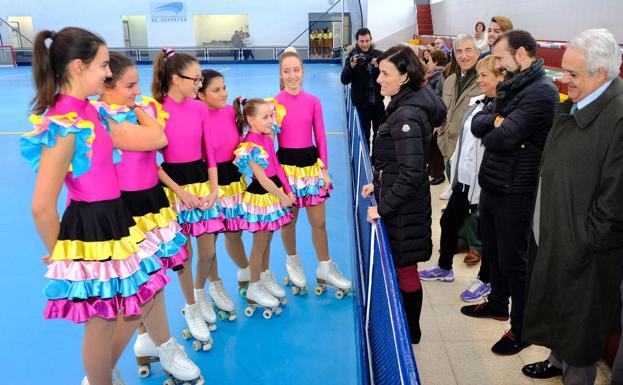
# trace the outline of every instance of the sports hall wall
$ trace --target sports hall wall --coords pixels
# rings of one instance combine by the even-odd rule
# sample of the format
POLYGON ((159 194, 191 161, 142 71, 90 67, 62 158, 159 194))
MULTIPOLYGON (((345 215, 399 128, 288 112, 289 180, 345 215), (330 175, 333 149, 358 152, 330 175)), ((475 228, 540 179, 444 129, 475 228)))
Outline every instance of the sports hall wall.
POLYGON ((618 42, 623 42, 623 24, 620 18, 623 13, 623 0, 546 0, 542 1, 528 0, 446 0, 431 4, 434 31, 435 35, 454 35, 473 32, 476 21, 483 20, 487 25, 492 15, 503 15, 511 18, 515 27, 529 31, 538 39, 568 41, 577 33, 590 28, 607 28, 613 33, 618 42))

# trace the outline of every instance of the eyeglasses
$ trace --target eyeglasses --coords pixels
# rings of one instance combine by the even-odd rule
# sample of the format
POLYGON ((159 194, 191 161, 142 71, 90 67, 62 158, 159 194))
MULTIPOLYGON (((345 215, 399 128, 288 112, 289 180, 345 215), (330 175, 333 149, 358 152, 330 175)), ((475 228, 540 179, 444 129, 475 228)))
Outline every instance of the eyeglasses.
POLYGON ((474 50, 471 48, 467 48, 463 50, 461 49, 455 50, 455 55, 458 56, 465 54, 471 54, 474 50))
POLYGON ((202 84, 204 78, 203 77, 199 77, 195 78, 186 76, 179 74, 176 75, 180 77, 181 78, 191 80, 192 80, 194 85, 197 85, 202 84))

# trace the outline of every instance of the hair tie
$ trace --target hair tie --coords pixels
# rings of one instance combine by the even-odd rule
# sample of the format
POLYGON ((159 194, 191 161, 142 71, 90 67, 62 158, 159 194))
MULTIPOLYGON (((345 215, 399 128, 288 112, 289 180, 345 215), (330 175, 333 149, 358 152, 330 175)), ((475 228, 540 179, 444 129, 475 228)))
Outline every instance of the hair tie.
POLYGON ((164 54, 164 59, 165 63, 167 61, 176 54, 175 50, 172 48, 163 48, 162 51, 164 54))
POLYGON ((49 38, 53 41, 54 41, 56 34, 56 32, 54 31, 50 31, 50 35, 49 38))
POLYGON ((244 106, 246 104, 247 100, 248 99, 241 96, 237 98, 239 99, 238 100, 240 104, 240 105, 244 106))

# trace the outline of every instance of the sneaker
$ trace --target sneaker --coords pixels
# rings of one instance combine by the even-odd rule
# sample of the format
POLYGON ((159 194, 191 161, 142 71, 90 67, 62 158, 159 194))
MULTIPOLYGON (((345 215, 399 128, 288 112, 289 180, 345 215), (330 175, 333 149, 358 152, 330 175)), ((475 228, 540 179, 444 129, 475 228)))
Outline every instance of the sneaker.
POLYGON ((447 270, 443 269, 438 266, 436 266, 419 272, 420 279, 424 281, 434 281, 436 280, 444 282, 450 282, 454 281, 454 275, 453 270, 447 270))
POLYGON ((489 302, 486 301, 476 305, 472 305, 464 306, 460 308, 461 313, 467 316, 478 318, 490 318, 501 321, 507 321, 509 318, 508 311, 497 311, 491 308, 492 307, 489 302))
POLYGON ((469 302, 474 302, 479 300, 487 296, 491 291, 491 287, 489 283, 484 283, 478 279, 475 279, 471 286, 461 293, 460 297, 462 301, 469 302))
POLYGON ((512 330, 507 330, 504 334, 499 341, 492 346, 491 351, 496 354, 505 356, 517 354, 522 350, 530 345, 519 338, 516 337, 512 330))
POLYGON ((445 200, 449 200, 452 194, 452 190, 451 188, 447 188, 449 189, 443 191, 439 196, 440 199, 445 200))

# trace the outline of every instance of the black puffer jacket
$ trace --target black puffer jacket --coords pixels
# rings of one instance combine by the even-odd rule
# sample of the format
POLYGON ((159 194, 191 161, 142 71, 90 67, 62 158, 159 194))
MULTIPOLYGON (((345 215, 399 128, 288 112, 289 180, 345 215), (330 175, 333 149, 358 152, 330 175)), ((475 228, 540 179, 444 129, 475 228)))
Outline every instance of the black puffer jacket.
POLYGON ((393 97, 387 108, 387 115, 380 127, 374 143, 375 155, 375 163, 374 183, 379 215, 384 219, 394 260, 395 266, 404 267, 430 259, 432 252, 431 227, 431 211, 430 190, 426 160, 432 138, 433 127, 441 125, 446 115, 446 108, 440 98, 433 93, 427 86, 416 91, 406 88, 393 97))
POLYGON ((498 85, 496 100, 473 117, 472 124, 472 133, 477 137, 482 139, 485 151, 479 173, 479 183, 482 189, 499 194, 535 194, 537 184, 538 170, 545 141, 550 130, 559 100, 559 94, 552 81, 546 77, 542 60, 538 59, 534 61, 530 68, 510 79, 498 85), (494 128, 494 121, 498 115, 505 119, 499 128, 494 128))

